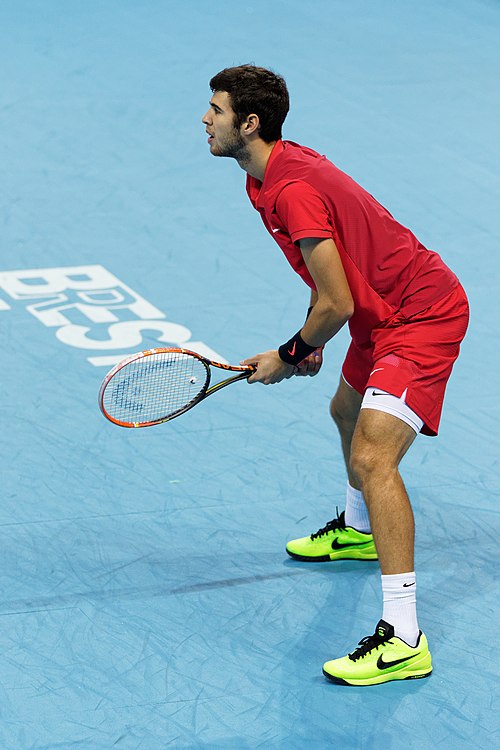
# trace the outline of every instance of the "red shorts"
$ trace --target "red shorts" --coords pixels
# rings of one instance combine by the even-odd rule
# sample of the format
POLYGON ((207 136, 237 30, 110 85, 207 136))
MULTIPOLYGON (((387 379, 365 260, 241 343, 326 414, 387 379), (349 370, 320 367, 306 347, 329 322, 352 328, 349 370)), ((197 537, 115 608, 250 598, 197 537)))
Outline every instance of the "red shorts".
POLYGON ((400 311, 372 331, 370 344, 363 348, 351 342, 341 371, 348 384, 362 395, 368 387, 378 388, 400 398, 406 389, 405 403, 425 422, 421 432, 428 435, 437 435, 447 381, 451 373, 453 365, 459 354, 460 344, 466 333, 469 317, 469 309, 466 294, 459 283, 450 294, 425 310, 407 318, 400 311))

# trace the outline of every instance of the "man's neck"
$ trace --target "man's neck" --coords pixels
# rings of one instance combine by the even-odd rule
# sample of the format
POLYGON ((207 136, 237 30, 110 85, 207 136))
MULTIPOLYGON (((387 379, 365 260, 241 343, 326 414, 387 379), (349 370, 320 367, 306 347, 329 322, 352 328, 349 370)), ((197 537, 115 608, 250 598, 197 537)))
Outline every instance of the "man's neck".
POLYGON ((251 176, 263 182, 266 169, 272 151, 277 141, 267 143, 259 139, 252 144, 250 148, 245 152, 245 156, 238 159, 239 166, 246 171, 251 176))

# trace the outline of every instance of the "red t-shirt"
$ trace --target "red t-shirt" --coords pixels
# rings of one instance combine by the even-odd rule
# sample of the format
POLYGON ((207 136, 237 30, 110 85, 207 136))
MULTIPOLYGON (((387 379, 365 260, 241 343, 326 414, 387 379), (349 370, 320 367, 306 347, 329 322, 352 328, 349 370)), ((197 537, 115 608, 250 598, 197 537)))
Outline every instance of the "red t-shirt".
POLYGON ((283 251, 292 267, 313 290, 315 286, 304 262, 298 241, 305 238, 333 238, 338 249, 355 304, 355 311, 349 322, 352 338, 361 345, 368 344, 372 329, 399 311, 406 318, 425 309, 445 296, 457 285, 458 279, 444 263, 438 254, 425 248, 409 230, 394 219, 390 213, 356 182, 315 151, 289 141, 277 141, 268 163, 263 182, 247 175, 247 192, 253 205, 259 212, 266 227, 283 251))

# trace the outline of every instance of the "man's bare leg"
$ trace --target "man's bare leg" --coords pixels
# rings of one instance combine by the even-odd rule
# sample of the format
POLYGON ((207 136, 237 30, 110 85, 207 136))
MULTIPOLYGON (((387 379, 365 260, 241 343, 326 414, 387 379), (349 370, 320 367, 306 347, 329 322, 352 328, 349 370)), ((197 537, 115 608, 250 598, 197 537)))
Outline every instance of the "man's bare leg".
POLYGON ((352 470, 350 465, 351 445, 359 414, 362 400, 362 395, 348 385, 341 376, 337 392, 333 397, 330 404, 330 413, 340 433, 341 442, 349 483, 355 489, 360 490, 359 483, 352 470))
POLYGON ((322 673, 335 683, 355 685, 374 685, 394 679, 414 679, 429 676, 432 671, 432 661, 425 635, 419 632, 416 611, 414 560, 414 523, 413 514, 405 488, 399 472, 399 463, 416 437, 416 432, 403 421, 387 413, 364 407, 360 411, 350 446, 346 453, 349 458, 351 471, 361 490, 369 510, 371 525, 381 567, 384 605, 382 618, 377 625, 373 635, 362 639, 358 648, 346 656, 325 662, 322 673))
POLYGON ((382 575, 388 575, 414 571, 414 521, 412 509, 398 467, 401 460, 416 437, 415 431, 400 419, 384 412, 366 408, 360 411, 350 450, 350 462, 351 470, 362 492, 369 511, 372 531, 377 549, 382 575))
POLYGON ((341 379, 338 390, 331 402, 331 414, 339 429, 349 479, 352 484, 348 491, 359 495, 365 520, 366 528, 361 524, 357 527, 350 526, 347 530, 343 516, 326 523, 325 527, 307 537, 291 540, 286 547, 288 554, 296 559, 315 562, 342 559, 354 559, 368 561, 376 561, 377 554, 371 533, 369 531, 369 520, 365 506, 358 488, 357 480, 350 467, 351 443, 363 397, 341 379))

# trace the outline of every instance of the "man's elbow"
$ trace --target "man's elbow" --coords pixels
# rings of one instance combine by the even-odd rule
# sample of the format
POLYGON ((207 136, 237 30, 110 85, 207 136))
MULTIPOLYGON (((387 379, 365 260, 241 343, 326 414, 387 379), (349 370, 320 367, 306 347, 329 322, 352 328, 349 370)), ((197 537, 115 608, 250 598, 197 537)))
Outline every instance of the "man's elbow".
POLYGON ((314 308, 323 319, 324 323, 329 327, 331 326, 337 329, 342 326, 351 318, 354 313, 354 303, 351 297, 339 297, 319 300, 317 304, 314 308))
POLYGON ((332 318, 336 318, 339 322, 345 323, 351 318, 354 313, 354 303, 352 299, 345 299, 341 300, 337 300, 333 303, 331 303, 330 309, 330 313, 332 318))
POLYGON ((354 302, 351 298, 350 300, 346 300, 343 306, 342 310, 343 312, 344 322, 346 322, 353 316, 354 312, 354 302))

